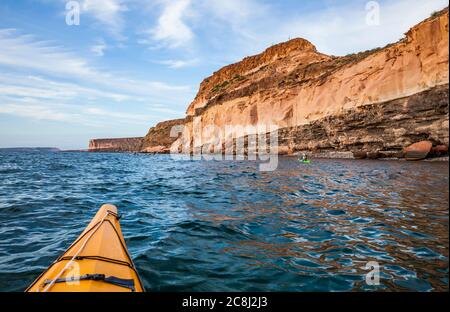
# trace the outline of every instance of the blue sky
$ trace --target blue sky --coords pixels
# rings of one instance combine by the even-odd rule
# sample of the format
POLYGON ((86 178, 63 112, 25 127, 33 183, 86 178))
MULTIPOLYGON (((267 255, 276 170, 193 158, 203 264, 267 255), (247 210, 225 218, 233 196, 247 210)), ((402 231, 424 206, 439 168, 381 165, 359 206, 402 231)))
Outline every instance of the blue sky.
POLYGON ((336 55, 343 55, 385 45, 400 39, 409 28, 432 13, 449 5, 447 0, 393 0, 377 1, 380 9, 380 21, 377 26, 366 23, 368 1, 356 0, 291 0, 279 1, 257 0, 79 0, 80 11, 80 25, 67 26, 66 21, 66 0, 1 0, 0 5, 0 147, 35 146, 52 146, 68 149, 86 148, 89 138, 143 136, 156 122, 183 117, 187 107, 194 97, 202 80, 223 66, 262 51, 269 46, 296 37, 303 37, 315 44, 320 52, 336 55))

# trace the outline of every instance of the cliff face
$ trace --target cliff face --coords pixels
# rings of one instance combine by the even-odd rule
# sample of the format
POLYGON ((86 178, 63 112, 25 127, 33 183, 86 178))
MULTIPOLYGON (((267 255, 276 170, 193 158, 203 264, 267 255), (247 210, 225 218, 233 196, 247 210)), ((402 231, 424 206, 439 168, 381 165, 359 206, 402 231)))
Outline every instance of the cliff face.
POLYGON ((202 82, 198 95, 187 110, 186 125, 181 139, 177 140, 175 146, 193 145, 193 136, 201 137, 201 144, 207 144, 217 140, 217 135, 194 130, 194 119, 204 127, 210 125, 223 128, 227 125, 245 126, 250 125, 276 125, 280 130, 280 142, 291 150, 355 150, 363 148, 369 151, 397 150, 421 138, 448 145, 448 43, 448 8, 413 27, 401 41, 383 48, 343 57, 329 56, 319 53, 311 43, 302 39, 297 39, 271 47, 260 55, 247 58, 240 62, 223 68, 202 82))
MULTIPOLYGON (((207 107, 209 104, 219 102, 222 96, 238 90, 245 92, 252 92, 247 88, 255 84, 255 82, 268 83, 269 78, 276 76, 282 76, 291 71, 296 67, 304 68, 308 65, 322 61, 330 60, 330 57, 317 52, 316 48, 307 40, 298 38, 285 43, 281 43, 267 49, 264 53, 254 56, 248 57, 238 63, 226 66, 215 73, 210 77, 205 79, 201 84, 199 92, 193 102, 189 107, 187 113, 189 117, 196 114, 195 110, 199 108, 207 107), (219 101, 211 101, 216 98, 219 101)), ((274 82, 278 79, 272 79, 274 82)))
POLYGON ((173 120, 162 122, 151 128, 146 136, 144 137, 140 151, 144 153, 169 153, 171 145, 178 138, 178 134, 175 127, 184 125, 185 119, 176 119, 178 120, 173 120), (171 137, 171 132, 174 128, 174 137, 171 137))
POLYGON ((96 139, 90 140, 89 145, 89 151, 92 152, 139 152, 144 138, 119 138, 117 139, 96 139))
POLYGON ((397 156, 391 151, 399 151, 415 142, 429 140, 436 145, 444 144, 448 145, 448 85, 443 85, 409 96, 376 104, 359 106, 319 119, 307 124, 289 128, 280 129, 280 145, 293 147, 297 150, 306 150, 326 152, 331 151, 356 151, 379 152, 381 157, 397 156))

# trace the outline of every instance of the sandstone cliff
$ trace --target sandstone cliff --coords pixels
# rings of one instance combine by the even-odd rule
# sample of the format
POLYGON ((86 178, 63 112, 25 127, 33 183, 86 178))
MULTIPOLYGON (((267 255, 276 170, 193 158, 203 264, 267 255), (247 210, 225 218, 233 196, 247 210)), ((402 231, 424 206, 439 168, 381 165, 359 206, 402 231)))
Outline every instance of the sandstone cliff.
POLYGON ((116 139, 96 139, 90 140, 89 145, 89 151, 92 152, 139 152, 144 138, 118 138, 116 139))
POLYGON ((318 52, 311 43, 303 39, 296 39, 271 47, 260 55, 249 57, 238 63, 224 67, 202 82, 198 94, 187 110, 186 124, 182 137, 173 145, 180 148, 183 144, 193 148, 193 137, 200 136, 202 145, 218 140, 215 134, 197 132, 194 128, 194 119, 201 122, 202 126, 212 125, 222 128, 226 125, 275 125, 279 129, 281 144, 290 151, 301 150, 328 151, 353 151, 358 150, 395 152, 410 144, 422 139, 430 140, 435 143, 448 145, 448 55, 449 34, 448 29, 448 7, 410 29, 401 41, 382 48, 342 57, 329 56, 318 52))
POLYGON ((169 153, 172 144, 178 137, 176 130, 176 126, 180 126, 184 125, 185 119, 176 119, 178 120, 173 120, 162 122, 151 128, 146 136, 144 137, 140 151, 144 153, 169 153), (174 134, 174 138, 170 135, 173 128, 174 134))

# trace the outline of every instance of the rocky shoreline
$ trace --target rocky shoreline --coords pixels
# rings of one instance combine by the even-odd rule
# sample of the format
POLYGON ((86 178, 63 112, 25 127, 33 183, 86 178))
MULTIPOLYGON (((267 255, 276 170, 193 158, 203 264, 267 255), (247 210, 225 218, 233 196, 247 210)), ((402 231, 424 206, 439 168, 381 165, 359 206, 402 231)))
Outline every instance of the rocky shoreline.
MULTIPOLYGON (((331 153, 315 154, 308 154, 310 159, 338 159, 361 160, 369 160, 392 161, 408 161, 403 157, 392 157, 386 158, 382 157, 378 158, 367 158, 363 159, 354 157, 353 153, 349 152, 329 152, 331 153)), ((449 162, 449 156, 437 156, 435 157, 427 158, 416 161, 435 162, 449 162)), ((302 153, 296 153, 289 155, 284 155, 290 157, 298 157, 302 155, 302 153)))
MULTIPOLYGON (((449 136, 449 120, 448 103, 449 93, 448 54, 448 7, 409 29, 402 40, 385 47, 341 57, 331 56, 318 52, 315 46, 307 40, 299 38, 278 44, 257 55, 245 58, 240 62, 226 66, 204 80, 195 99, 188 107, 185 118, 163 122, 151 128, 144 138, 119 139, 115 142, 108 140, 95 140, 98 144, 90 144, 90 151, 108 151, 160 154, 167 154, 172 149, 192 154, 196 151, 208 151, 219 140, 223 146, 234 144, 235 140, 196 129, 195 122, 220 129, 230 126, 244 126, 275 125, 278 130, 278 142, 277 153, 281 155, 293 155, 305 153, 317 158, 378 159, 436 160, 448 156, 449 136), (181 136, 173 136, 181 129, 181 136)), ((254 147, 246 147, 246 152, 254 153, 254 147)), ((246 133, 252 135, 260 133, 246 133)))
MULTIPOLYGON (((355 158, 400 158, 400 153, 409 146, 420 141, 429 141, 435 146, 449 146, 448 90, 449 86, 448 63, 448 7, 410 29, 402 40, 384 47, 344 57, 329 56, 318 52, 312 43, 303 39, 296 39, 271 47, 261 54, 223 68, 202 82, 198 95, 188 108, 185 129, 182 136, 175 144, 186 152, 207 148, 219 139, 217 135, 206 132, 199 133, 195 125, 200 122, 204 128, 210 126, 222 129, 227 126, 243 126, 276 125, 279 130, 279 150, 282 155, 304 150, 316 154, 332 154, 350 152, 363 155, 355 158), (201 142, 202 146, 196 146, 196 142, 201 142)), ((225 145, 232 143, 226 138, 221 138, 225 145)))

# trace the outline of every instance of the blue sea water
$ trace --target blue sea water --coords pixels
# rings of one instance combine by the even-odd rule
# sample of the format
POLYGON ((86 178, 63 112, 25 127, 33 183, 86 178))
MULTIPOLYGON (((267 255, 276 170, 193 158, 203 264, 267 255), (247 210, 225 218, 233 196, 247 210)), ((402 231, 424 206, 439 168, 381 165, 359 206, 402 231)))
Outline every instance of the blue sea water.
POLYGON ((0 291, 22 291, 63 252, 80 233, 103 203, 116 204, 122 216, 121 225, 131 255, 147 290, 156 291, 448 291, 449 205, 449 163, 352 160, 315 160, 309 165, 301 164, 294 158, 280 158, 278 169, 273 172, 260 172, 255 161, 176 161, 167 155, 156 156, 123 154, 61 153, 0 153, 0 291), (367 285, 365 264, 374 260, 380 264, 380 285, 367 285))

